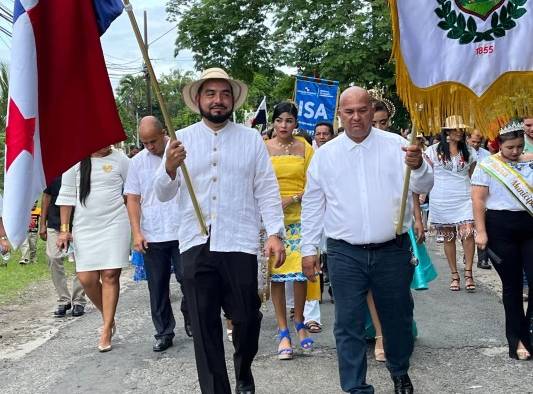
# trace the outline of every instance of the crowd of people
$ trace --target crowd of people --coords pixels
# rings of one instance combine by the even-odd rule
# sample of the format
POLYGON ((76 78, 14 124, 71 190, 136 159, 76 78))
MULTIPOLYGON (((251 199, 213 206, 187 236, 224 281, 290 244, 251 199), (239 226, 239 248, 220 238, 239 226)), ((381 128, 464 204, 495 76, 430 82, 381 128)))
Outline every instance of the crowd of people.
MULTIPOLYGON (((429 146, 423 134, 417 134, 415 145, 390 129, 395 106, 361 87, 349 87, 340 94, 338 114, 343 129, 339 133, 331 122, 317 123, 312 139, 298 131, 298 107, 288 100, 274 107, 270 132, 262 133, 231 121, 232 113, 244 103, 248 88, 244 83, 230 78, 222 68, 205 69, 200 78, 184 87, 185 105, 202 117, 200 121, 176 132, 176 139, 170 140, 159 120, 151 115, 140 120, 139 138, 144 148, 130 157, 108 146, 81 161, 48 186, 42 197, 39 226, 32 222, 30 232, 47 241, 47 256, 59 302, 55 315, 62 318, 72 307, 72 316, 83 316, 87 296, 103 316, 97 348, 100 352, 112 351, 112 339, 118 325, 115 316, 119 295, 121 270, 129 265, 130 248, 140 254, 147 282, 155 337, 153 351, 163 351, 173 345, 176 323, 170 299, 170 279, 173 272, 182 290, 181 310, 187 335, 193 339, 200 388, 203 393, 232 393, 224 355, 223 312, 234 349, 235 392, 255 393, 252 364, 257 352, 262 319, 261 302, 266 302, 265 287, 269 289, 278 329, 276 358, 287 361, 295 357, 294 337, 303 353, 319 345, 313 334, 321 331, 320 299, 327 283, 335 310, 334 332, 342 391, 353 393, 373 393, 373 386, 366 381, 368 339, 375 340, 374 357, 387 363, 395 393, 412 393, 414 389, 408 373, 416 335, 411 289, 426 289, 437 274, 423 241, 430 230, 441 240, 450 270, 450 290, 476 292, 473 268, 477 245, 478 268, 490 269, 492 263, 502 282, 509 357, 528 361, 533 351, 533 309, 523 307, 523 284, 527 282, 530 296, 533 283, 533 117, 512 122, 501 129, 496 139, 499 149, 492 154, 483 148, 483 136, 456 114, 445 119, 439 139, 429 146), (406 166, 412 170, 405 213, 402 224, 397 226, 406 166), (63 262, 72 246, 77 274, 69 293, 63 262), (200 210, 195 206, 181 166, 186 163, 200 210), (464 253, 464 276, 459 275, 456 245, 459 239, 464 253), (202 215, 208 233, 200 227, 197 215, 202 215)), ((10 249, 0 220, 0 247, 10 249)))

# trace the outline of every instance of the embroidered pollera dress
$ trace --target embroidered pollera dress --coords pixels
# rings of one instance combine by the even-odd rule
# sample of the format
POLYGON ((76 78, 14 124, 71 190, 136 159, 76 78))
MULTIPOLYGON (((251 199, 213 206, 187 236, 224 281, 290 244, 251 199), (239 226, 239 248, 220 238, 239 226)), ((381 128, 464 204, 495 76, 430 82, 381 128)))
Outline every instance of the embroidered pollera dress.
POLYGON ((425 153, 433 164, 434 172, 434 185, 430 193, 429 208, 429 220, 431 224, 438 231, 446 227, 458 227, 464 224, 468 224, 474 222, 471 196, 469 171, 477 160, 477 155, 474 149, 469 148, 469 158, 466 162, 461 154, 455 155, 449 160, 445 160, 438 155, 437 150, 438 143, 428 148, 425 153))
MULTIPOLYGON (((284 264, 280 268, 275 268, 271 265, 270 269, 272 282, 303 281, 307 280, 302 271, 302 258, 300 249, 301 239, 301 203, 293 203, 284 210, 284 219, 286 234, 285 244, 286 254, 286 259, 284 264)), ((296 155, 287 155, 271 156, 271 159, 274 171, 278 180, 281 197, 289 197, 300 194, 304 191, 306 180, 306 173, 313 154, 313 149, 302 137, 295 137, 304 143, 305 147, 304 157, 296 155)), ((320 298, 320 287, 319 280, 315 282, 308 282, 307 297, 308 300, 315 300, 320 298)))

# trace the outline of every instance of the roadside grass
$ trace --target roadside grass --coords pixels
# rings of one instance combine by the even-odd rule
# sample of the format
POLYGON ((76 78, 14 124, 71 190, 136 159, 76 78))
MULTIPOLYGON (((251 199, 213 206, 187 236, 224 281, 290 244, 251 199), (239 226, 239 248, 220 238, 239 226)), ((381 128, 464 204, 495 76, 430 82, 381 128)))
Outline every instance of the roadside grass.
MULTIPOLYGON (((51 277, 49 269, 45 250, 46 246, 45 242, 39 239, 37 243, 37 259, 34 264, 24 265, 19 265, 20 251, 11 252, 11 256, 7 266, 0 266, 0 305, 10 303, 23 293, 29 286, 38 282, 47 281, 51 281, 51 277)), ((65 269, 67 274, 71 276, 74 272, 74 264, 68 263, 65 259, 65 269)))

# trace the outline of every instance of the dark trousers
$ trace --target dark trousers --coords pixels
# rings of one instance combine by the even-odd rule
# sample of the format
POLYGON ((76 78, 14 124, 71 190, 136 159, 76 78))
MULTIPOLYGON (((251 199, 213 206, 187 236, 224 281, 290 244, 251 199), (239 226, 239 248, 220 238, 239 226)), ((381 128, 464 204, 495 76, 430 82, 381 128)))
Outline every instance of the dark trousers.
MULTIPOLYGON (((156 332, 155 338, 174 337, 174 329, 176 325, 171 305, 169 284, 171 275, 171 268, 172 266, 183 293, 182 278, 182 269, 180 260, 179 241, 169 241, 167 242, 150 242, 144 256, 144 265, 148 284, 152 319, 156 332)), ((181 310, 186 321, 188 320, 187 306, 184 293, 181 304, 181 310)))
POLYGON ((499 264, 492 263, 502 281, 502 299, 505 311, 506 329, 506 336, 508 341, 510 357, 516 358, 516 350, 520 340, 531 353, 533 351, 529 336, 529 325, 532 324, 533 312, 530 301, 526 313, 524 313, 523 302, 523 270, 528 278, 529 297, 531 301, 533 294, 533 218, 526 211, 503 211, 487 210, 486 215, 486 227, 488 238, 488 247, 503 261, 499 264))
POLYGON ((366 383, 367 362, 366 357, 367 344, 365 334, 365 322, 367 303, 366 299, 368 291, 372 290, 375 305, 382 325, 385 351, 387 358, 387 366, 392 376, 399 376, 407 373, 414 343, 412 332, 413 310, 413 301, 410 289, 414 268, 411 262, 410 238, 404 234, 397 242, 376 248, 366 248, 338 240, 327 239, 329 274, 335 300, 335 318, 334 333, 336 341, 341 387, 344 391, 351 393, 374 393, 373 387, 366 383))
POLYGON ((230 394, 231 390, 226 367, 223 340, 223 332, 220 314, 222 306, 231 318, 233 325, 234 365, 237 384, 244 388, 254 387, 251 365, 254 358, 257 353, 262 315, 260 311, 260 300, 258 295, 257 268, 257 256, 251 254, 232 252, 210 252, 209 241, 205 244, 193 247, 182 254, 184 273, 184 283, 192 325, 196 363, 201 391, 205 394, 230 394))

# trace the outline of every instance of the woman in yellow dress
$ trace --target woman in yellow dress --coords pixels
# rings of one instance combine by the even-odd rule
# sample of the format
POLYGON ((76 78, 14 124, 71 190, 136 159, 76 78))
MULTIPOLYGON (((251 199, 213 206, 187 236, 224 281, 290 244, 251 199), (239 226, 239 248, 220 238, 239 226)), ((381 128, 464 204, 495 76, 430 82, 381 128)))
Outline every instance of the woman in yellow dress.
POLYGON ((295 328, 302 350, 307 351, 312 350, 314 341, 307 334, 305 327, 303 314, 306 295, 308 299, 320 299, 319 283, 308 288, 306 278, 302 271, 302 260, 300 251, 301 231, 301 199, 304 191, 306 180, 306 172, 313 154, 313 149, 303 138, 294 136, 293 132, 297 126, 297 119, 298 111, 296 106, 289 102, 282 102, 275 107, 273 114, 273 120, 276 136, 266 142, 274 170, 278 180, 284 213, 286 236, 285 242, 286 254, 285 263, 279 268, 270 267, 271 279, 271 295, 275 310, 279 332, 278 359, 292 359, 293 353, 287 321, 285 295, 285 282, 292 282, 294 286, 294 320, 295 328))

